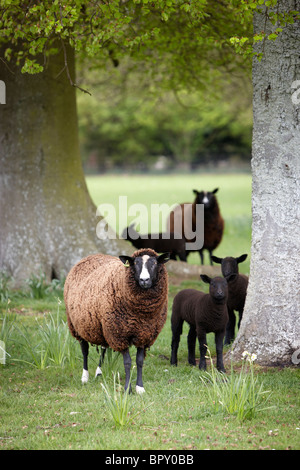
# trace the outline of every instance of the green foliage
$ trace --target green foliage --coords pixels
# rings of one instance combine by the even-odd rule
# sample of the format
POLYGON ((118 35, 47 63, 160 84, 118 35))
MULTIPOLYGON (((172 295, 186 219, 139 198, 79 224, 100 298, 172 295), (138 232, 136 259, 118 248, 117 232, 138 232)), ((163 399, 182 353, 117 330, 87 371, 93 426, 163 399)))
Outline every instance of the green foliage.
POLYGON ((9 297, 9 284, 11 280, 11 277, 4 272, 0 272, 0 303, 3 302, 7 302, 7 301, 9 297))
POLYGON ((32 274, 30 278, 26 280, 30 290, 30 294, 32 298, 38 299, 42 299, 46 297, 49 293, 55 295, 62 294, 64 282, 64 280, 53 279, 50 283, 47 281, 45 273, 41 272, 38 274, 40 275, 32 274))
POLYGON ((5 44, 4 58, 8 61, 13 57, 22 68, 22 72, 32 74, 41 72, 49 56, 56 53, 68 43, 75 49, 78 57, 93 58, 101 67, 110 59, 116 66, 122 57, 129 56, 142 65, 151 69, 152 79, 160 81, 167 88, 205 88, 221 68, 226 69, 228 65, 239 66, 244 62, 236 57, 236 52, 247 57, 253 55, 253 43, 267 39, 274 40, 285 26, 299 20, 299 11, 276 12, 277 0, 227 0, 223 2, 202 0, 184 3, 180 0, 160 0, 156 1, 130 0, 123 2, 117 0, 88 2, 64 0, 25 2, 18 0, 2 0, 0 6, 0 16, 1 42, 5 44), (267 21, 274 25, 274 30, 268 34, 264 31, 252 38, 252 17, 254 11, 265 15, 267 21))
POLYGON ((37 317, 35 320, 34 335, 31 328, 25 324, 21 325, 18 324, 16 315, 12 314, 7 311, 1 320, 0 338, 11 352, 10 356, 12 361, 21 362, 41 370, 54 365, 62 367, 67 366, 74 367, 77 359, 76 355, 78 343, 70 334, 67 321, 61 317, 60 309, 61 301, 57 298, 57 309, 56 314, 48 313, 44 315, 42 323, 37 317), (20 357, 14 357, 11 346, 16 343, 21 351, 20 357))
POLYGON ((230 375, 225 375, 217 371, 214 366, 210 352, 208 348, 208 354, 212 371, 200 377, 201 382, 209 387, 208 392, 211 404, 215 412, 219 412, 220 408, 226 415, 228 414, 236 416, 240 422, 252 419, 260 412, 271 408, 265 406, 271 395, 270 391, 265 391, 259 378, 254 376, 254 362, 256 358, 256 354, 251 354, 246 351, 243 354, 243 362, 239 373, 235 372, 231 361, 231 366, 230 375))
POLYGON ((244 12, 244 16, 249 21, 252 16, 254 11, 265 16, 266 29, 269 24, 275 26, 272 32, 262 31, 256 34, 251 39, 251 36, 238 36, 234 35, 230 40, 234 46, 238 54, 242 54, 246 56, 255 56, 260 60, 261 60, 263 53, 259 52, 253 50, 253 44, 254 44, 267 40, 276 40, 278 36, 286 26, 300 20, 300 12, 296 10, 279 11, 276 7, 278 3, 278 0, 240 0, 240 9, 244 12))
POLYGON ((13 55, 22 68, 22 72, 35 73, 43 70, 46 57, 57 52, 62 43, 69 43, 75 50, 78 56, 93 57, 100 63, 111 59, 117 63, 121 57, 128 55, 145 64, 155 65, 153 72, 157 77, 159 73, 167 76, 166 82, 168 86, 184 82, 187 87, 202 81, 196 75, 209 66, 208 78, 212 73, 214 66, 226 65, 230 62, 235 61, 232 47, 228 39, 235 33, 246 34, 249 29, 249 23, 245 21, 241 24, 240 19, 241 9, 235 2, 229 1, 225 2, 211 1, 183 2, 175 0, 149 2, 132 0, 121 2, 117 0, 88 2, 60 0, 30 3, 18 1, 1 0, 0 12, 1 42, 7 43, 6 60, 10 60, 13 55), (215 58, 211 56, 212 48, 216 50, 215 58))
POLYGON ((46 279, 45 273, 41 273, 38 275, 32 274, 30 278, 26 281, 30 289, 31 295, 32 297, 36 299, 40 299, 44 298, 47 292, 48 286, 46 279))
POLYGON ((81 94, 78 97, 79 123, 81 150, 87 171, 105 171, 114 167, 127 169, 139 166, 143 169, 151 168, 158 157, 164 156, 168 168, 174 168, 179 162, 185 162, 193 166, 223 160, 249 160, 251 153, 251 143, 252 127, 251 104, 247 98, 251 93, 249 80, 237 81, 231 85, 225 84, 220 79, 217 90, 213 85, 207 85, 207 93, 182 93, 176 96, 169 92, 162 93, 159 99, 148 95, 149 99, 145 100, 145 89, 148 85, 143 83, 141 75, 132 71, 129 80, 121 65, 120 76, 111 75, 108 80, 108 73, 102 72, 97 74, 102 86, 94 84, 92 74, 85 74, 83 80, 91 82, 87 87, 93 89, 92 97, 81 94), (126 85, 122 88, 122 80, 126 81, 126 85))
POLYGON ((58 298, 58 306, 56 315, 49 314, 44 320, 43 324, 39 326, 38 330, 40 339, 45 351, 47 351, 48 364, 54 364, 60 366, 64 366, 67 362, 73 367, 75 367, 76 358, 76 354, 78 343, 70 334, 69 328, 66 320, 62 320, 59 313, 61 301, 58 298))

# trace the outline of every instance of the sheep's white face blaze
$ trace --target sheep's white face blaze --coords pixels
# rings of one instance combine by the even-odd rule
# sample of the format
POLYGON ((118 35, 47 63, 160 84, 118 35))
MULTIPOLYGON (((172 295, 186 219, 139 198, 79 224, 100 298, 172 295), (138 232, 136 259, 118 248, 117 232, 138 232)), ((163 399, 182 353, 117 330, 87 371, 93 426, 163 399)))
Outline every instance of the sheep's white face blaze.
POLYGON ((203 205, 204 204, 207 204, 209 201, 207 196, 207 192, 205 191, 204 191, 204 196, 202 200, 203 205))
POLYGON ((148 280, 150 277, 150 275, 147 266, 147 262, 150 257, 148 256, 150 255, 144 255, 142 258, 142 268, 139 279, 144 281, 148 280))
POLYGON ((159 265, 164 264, 170 259, 169 253, 162 253, 164 254, 154 256, 150 255, 141 255, 136 257, 132 257, 124 255, 120 255, 119 258, 125 266, 130 267, 134 267, 134 276, 135 280, 141 288, 145 289, 149 289, 154 285, 157 280, 158 276, 158 271, 159 265))
MULTIPOLYGON (((151 287, 153 282, 153 273, 151 274, 150 275, 148 263, 149 265, 150 256, 148 255, 143 255, 140 259, 137 267, 139 271, 138 280, 140 287, 147 289, 151 287)), ((156 265, 156 261, 155 259, 155 263, 156 265)))
POLYGON ((135 259, 135 277, 140 287, 147 289, 151 288, 157 276, 157 262, 156 258, 148 255, 143 255, 135 259))
POLYGON ((218 187, 211 192, 209 191, 201 191, 193 190, 193 191, 196 195, 196 203, 199 204, 203 204, 205 209, 209 209, 213 207, 216 201, 214 194, 218 191, 218 187))

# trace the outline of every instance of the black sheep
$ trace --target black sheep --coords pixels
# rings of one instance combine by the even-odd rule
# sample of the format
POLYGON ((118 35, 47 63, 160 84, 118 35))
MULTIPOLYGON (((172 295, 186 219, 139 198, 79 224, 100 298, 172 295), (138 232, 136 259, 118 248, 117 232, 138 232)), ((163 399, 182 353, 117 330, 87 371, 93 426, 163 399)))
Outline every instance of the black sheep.
POLYGON ((226 277, 231 274, 237 274, 235 281, 230 283, 228 290, 228 299, 227 303, 229 320, 226 328, 225 345, 230 344, 234 340, 235 334, 236 317, 234 311, 238 311, 239 315, 238 328, 240 328, 240 324, 242 319, 248 284, 248 277, 243 274, 239 274, 238 264, 247 259, 247 253, 235 258, 231 257, 219 258, 214 256, 212 257, 214 262, 221 264, 221 268, 223 276, 226 277))
POLYGON ((227 304, 228 292, 228 283, 234 281, 237 275, 232 275, 227 278, 219 277, 211 278, 206 275, 200 275, 201 279, 205 282, 209 284, 209 294, 193 289, 185 289, 179 292, 175 297, 173 303, 171 320, 172 336, 172 340, 171 365, 177 365, 177 355, 183 323, 185 320, 190 326, 188 337, 188 363, 195 366, 195 349, 196 337, 198 338, 200 349, 200 357, 199 368, 205 370, 206 368, 206 361, 205 357, 207 348, 206 334, 210 332, 215 332, 215 338, 217 357, 217 370, 225 372, 223 361, 223 341, 228 320, 227 304))
POLYGON ((124 239, 126 239, 131 242, 134 247, 138 249, 146 248, 150 248, 158 253, 169 252, 170 254, 170 259, 176 260, 177 255, 181 261, 186 261, 186 254, 185 247, 186 241, 184 237, 181 237, 173 232, 169 233, 144 234, 142 235, 137 232, 132 224, 128 227, 123 230, 122 237, 124 239))

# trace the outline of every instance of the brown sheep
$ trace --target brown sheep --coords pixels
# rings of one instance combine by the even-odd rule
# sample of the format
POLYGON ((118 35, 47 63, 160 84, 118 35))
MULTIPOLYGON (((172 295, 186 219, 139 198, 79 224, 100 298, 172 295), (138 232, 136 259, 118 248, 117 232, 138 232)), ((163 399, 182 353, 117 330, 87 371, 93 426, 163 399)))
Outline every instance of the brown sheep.
POLYGON ((237 279, 228 286, 228 299, 227 303, 229 319, 226 329, 225 340, 225 344, 230 344, 234 340, 236 319, 234 310, 239 312, 238 328, 240 328, 240 324, 242 319, 248 284, 248 277, 243 274, 239 274, 238 264, 242 262, 247 258, 247 254, 244 254, 236 258, 232 257, 219 258, 214 256, 212 258, 214 262, 221 264, 222 275, 225 277, 231 274, 237 274, 237 279))
MULTIPOLYGON (((143 393, 142 370, 146 350, 154 343, 166 320, 167 314, 168 290, 168 278, 166 269, 164 265, 169 259, 168 252, 159 256, 152 249, 145 249, 134 252, 132 257, 128 256, 115 257, 108 255, 97 254, 89 256, 83 259, 72 268, 66 279, 64 291, 64 297, 69 328, 72 335, 80 342, 83 355, 83 366, 82 383, 88 382, 88 355, 89 343, 122 352, 125 370, 125 391, 128 387, 130 380, 131 359, 128 348, 132 345, 137 346, 137 376, 136 389, 138 393, 143 393)), ((103 352, 95 375, 101 374, 101 360, 105 357, 103 352)))
MULTIPOLYGON (((197 195, 193 203, 187 203, 176 206, 172 212, 171 212, 167 221, 167 229, 171 232, 181 233, 186 236, 187 241, 192 243, 196 240, 187 238, 188 233, 195 233, 199 231, 199 227, 204 223, 204 236, 203 245, 199 250, 202 265, 204 261, 203 256, 203 249, 209 250, 210 264, 213 265, 212 257, 212 253, 220 243, 222 239, 224 228, 224 220, 221 215, 217 199, 215 195, 218 190, 218 187, 211 192, 192 190, 197 195), (196 215, 196 209, 198 204, 203 204, 204 208, 204 220, 197 220, 196 215)), ((195 251, 197 250, 188 249, 185 254, 188 255, 190 251, 195 251)))

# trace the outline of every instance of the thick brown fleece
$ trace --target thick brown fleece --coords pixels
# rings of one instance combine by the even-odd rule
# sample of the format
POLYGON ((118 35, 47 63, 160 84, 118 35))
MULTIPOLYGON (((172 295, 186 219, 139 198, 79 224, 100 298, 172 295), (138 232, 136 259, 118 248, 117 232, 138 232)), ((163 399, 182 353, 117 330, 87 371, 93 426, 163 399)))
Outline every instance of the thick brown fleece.
MULTIPOLYGON (((142 289, 134 279, 134 268, 125 266, 118 258, 108 255, 97 254, 86 257, 73 267, 67 276, 64 293, 64 297, 68 322, 71 333, 78 340, 83 339, 93 344, 109 347, 116 351, 124 351, 131 345, 138 347, 148 348, 154 343, 166 320, 167 314, 168 290, 168 280, 166 268, 163 264, 159 264, 157 280, 150 289, 142 289)), ((157 254, 151 249, 142 249, 134 252, 133 257, 141 256, 147 254, 152 256, 157 254)))

